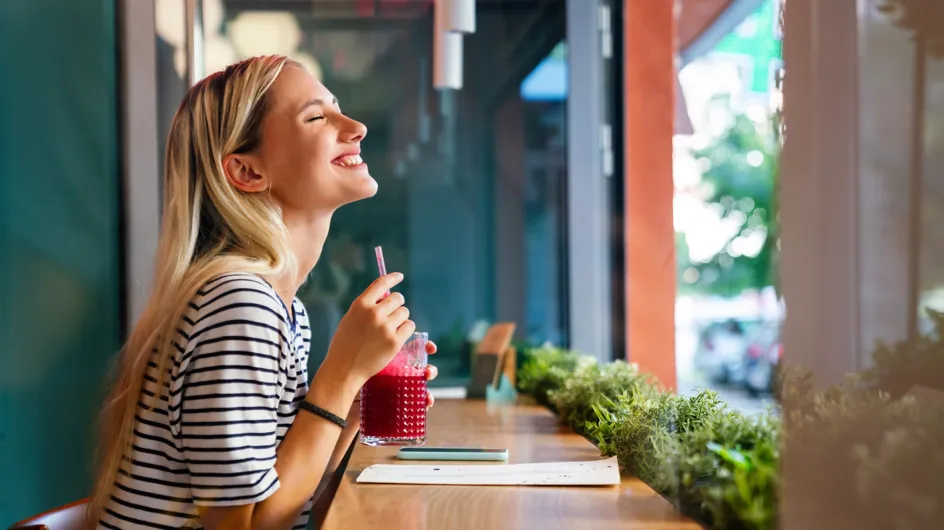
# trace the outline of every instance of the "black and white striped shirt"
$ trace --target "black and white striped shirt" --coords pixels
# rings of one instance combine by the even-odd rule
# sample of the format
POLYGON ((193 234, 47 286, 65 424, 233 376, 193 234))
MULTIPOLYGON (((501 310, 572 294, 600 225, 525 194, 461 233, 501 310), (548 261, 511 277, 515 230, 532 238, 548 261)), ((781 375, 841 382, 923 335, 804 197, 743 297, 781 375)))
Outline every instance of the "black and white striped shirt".
MULTIPOLYGON (((210 281, 194 298, 179 327, 175 351, 157 407, 150 411, 142 405, 152 403, 156 385, 157 366, 151 362, 137 415, 129 471, 120 473, 116 487, 99 523, 99 529, 201 528, 197 507, 235 506, 261 502, 280 488, 275 466, 276 451, 308 390, 307 365, 311 334, 307 315, 301 302, 295 298, 290 312, 271 286, 259 277, 251 274, 228 274, 210 281)), ((302 529, 306 526, 312 505, 309 501, 293 528, 302 529)))

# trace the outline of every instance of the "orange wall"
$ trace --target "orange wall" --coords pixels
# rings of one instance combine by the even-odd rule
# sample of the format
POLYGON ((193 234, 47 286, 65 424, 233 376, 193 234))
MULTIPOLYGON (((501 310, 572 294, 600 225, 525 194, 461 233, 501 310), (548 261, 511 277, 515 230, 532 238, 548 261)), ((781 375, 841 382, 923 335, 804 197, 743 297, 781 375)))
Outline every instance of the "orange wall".
POLYGON ((676 267, 673 220, 673 200, 674 192, 672 167, 674 120, 676 18, 673 0, 624 0, 625 116, 625 233, 627 358, 658 378, 665 387, 674 389, 676 382, 674 309, 676 293, 676 267))

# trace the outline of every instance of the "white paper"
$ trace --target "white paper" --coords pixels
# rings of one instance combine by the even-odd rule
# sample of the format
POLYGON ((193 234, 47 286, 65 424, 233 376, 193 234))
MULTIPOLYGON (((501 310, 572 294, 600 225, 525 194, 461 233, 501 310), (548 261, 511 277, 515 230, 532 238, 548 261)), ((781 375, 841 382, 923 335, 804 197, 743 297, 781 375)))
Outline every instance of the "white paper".
POLYGON ((456 485, 515 485, 538 486, 607 486, 620 484, 620 475, 616 456, 605 460, 578 462, 478 465, 373 465, 364 470, 357 479, 357 483, 393 484, 456 485))

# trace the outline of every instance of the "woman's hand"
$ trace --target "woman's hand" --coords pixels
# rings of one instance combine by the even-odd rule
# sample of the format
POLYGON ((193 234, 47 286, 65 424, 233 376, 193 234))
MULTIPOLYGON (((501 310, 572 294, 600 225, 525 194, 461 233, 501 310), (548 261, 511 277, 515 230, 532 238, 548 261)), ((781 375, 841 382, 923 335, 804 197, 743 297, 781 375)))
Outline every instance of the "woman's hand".
MULTIPOLYGON (((426 371, 426 378, 428 382, 436 378, 438 374, 438 368, 434 365, 427 364, 426 371)), ((435 343, 429 340, 426 344, 426 350, 427 354, 431 355, 436 353, 438 349, 435 343)), ((435 401, 432 395, 427 391, 427 406, 428 408, 433 406, 435 401)))
POLYGON ((328 370, 337 377, 347 378, 353 389, 360 388, 367 380, 386 366, 416 329, 415 324, 408 319, 409 311, 404 304, 404 297, 399 293, 385 294, 403 280, 403 274, 392 273, 376 279, 353 303, 340 322, 331 343, 322 368, 328 370))
MULTIPOLYGON (((362 395, 358 391, 351 414, 356 412, 357 416, 352 416, 348 417, 350 425, 359 422, 359 403, 362 395)), ((438 370, 435 365, 427 364, 425 373, 427 381, 430 381, 434 379, 438 376, 438 370)), ((426 344, 426 351, 428 355, 435 354, 438 350, 437 344, 429 340, 426 344)), ((427 409, 433 406, 435 401, 432 395, 427 391, 427 409)))

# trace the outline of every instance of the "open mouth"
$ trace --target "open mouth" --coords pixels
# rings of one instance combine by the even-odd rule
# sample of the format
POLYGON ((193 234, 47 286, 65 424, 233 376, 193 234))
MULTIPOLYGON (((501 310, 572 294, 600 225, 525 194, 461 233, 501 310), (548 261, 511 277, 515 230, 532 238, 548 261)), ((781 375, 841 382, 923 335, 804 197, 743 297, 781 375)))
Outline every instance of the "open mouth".
POLYGON ((364 164, 363 160, 359 154, 352 154, 350 155, 345 155, 335 158, 331 163, 338 166, 342 167, 351 168, 360 166, 364 164))

